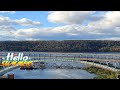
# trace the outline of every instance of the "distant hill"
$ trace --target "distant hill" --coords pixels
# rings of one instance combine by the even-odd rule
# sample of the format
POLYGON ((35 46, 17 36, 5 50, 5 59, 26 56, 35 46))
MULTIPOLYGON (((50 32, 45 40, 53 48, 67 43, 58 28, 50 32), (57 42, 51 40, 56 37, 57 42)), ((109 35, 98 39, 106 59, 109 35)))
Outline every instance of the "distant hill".
POLYGON ((31 51, 46 52, 119 52, 120 50, 120 41, 116 41, 104 40, 105 41, 99 40, 70 40, 56 41, 52 40, 54 41, 0 41, 0 51, 31 51))

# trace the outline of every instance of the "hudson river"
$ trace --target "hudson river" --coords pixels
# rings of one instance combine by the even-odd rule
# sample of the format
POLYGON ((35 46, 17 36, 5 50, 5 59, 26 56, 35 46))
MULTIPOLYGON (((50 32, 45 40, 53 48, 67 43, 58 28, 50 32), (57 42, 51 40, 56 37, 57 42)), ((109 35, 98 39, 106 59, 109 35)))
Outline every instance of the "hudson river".
MULTIPOLYGON (((95 77, 96 77, 96 75, 88 72, 84 70, 80 69, 45 69, 41 70, 43 69, 29 70, 21 70, 18 68, 19 69, 14 69, 14 70, 9 72, 4 75, 5 77, 6 75, 11 73, 15 75, 15 79, 91 79, 95 77)), ((81 66, 85 66, 83 65, 81 64, 81 66)))

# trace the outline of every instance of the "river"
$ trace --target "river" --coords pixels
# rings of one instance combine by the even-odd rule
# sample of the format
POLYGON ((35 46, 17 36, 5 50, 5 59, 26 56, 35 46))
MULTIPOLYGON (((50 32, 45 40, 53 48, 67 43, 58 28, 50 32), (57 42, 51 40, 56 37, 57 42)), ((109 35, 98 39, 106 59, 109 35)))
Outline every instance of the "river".
MULTIPOLYGON (((11 73, 15 75, 15 77, 13 78, 18 79, 91 79, 95 77, 96 77, 96 75, 88 72, 84 70, 80 69, 45 69, 41 70, 43 69, 29 70, 21 70, 18 68, 16 69, 15 69, 5 74, 4 76, 7 76, 7 74, 11 74, 11 73)), ((83 67, 85 65, 81 64, 79 65, 83 67)))
POLYGON ((95 77, 96 75, 95 74, 91 74, 88 72, 84 70, 75 69, 77 70, 69 69, 48 69, 40 70, 42 69, 34 70, 20 70, 19 68, 17 69, 16 69, 5 74, 4 76, 8 76, 6 75, 11 73, 15 75, 15 77, 13 78, 18 79, 91 79, 95 77))

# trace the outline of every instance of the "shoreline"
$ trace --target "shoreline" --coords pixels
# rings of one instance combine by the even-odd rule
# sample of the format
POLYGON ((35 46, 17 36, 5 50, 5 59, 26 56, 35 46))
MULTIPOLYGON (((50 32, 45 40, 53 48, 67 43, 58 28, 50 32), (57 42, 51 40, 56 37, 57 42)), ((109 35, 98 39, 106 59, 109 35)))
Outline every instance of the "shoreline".
POLYGON ((117 74, 120 72, 116 72, 109 70, 108 70, 101 68, 93 66, 87 66, 82 69, 85 70, 90 73, 93 73, 97 75, 97 77, 92 78, 94 79, 117 79, 117 74))

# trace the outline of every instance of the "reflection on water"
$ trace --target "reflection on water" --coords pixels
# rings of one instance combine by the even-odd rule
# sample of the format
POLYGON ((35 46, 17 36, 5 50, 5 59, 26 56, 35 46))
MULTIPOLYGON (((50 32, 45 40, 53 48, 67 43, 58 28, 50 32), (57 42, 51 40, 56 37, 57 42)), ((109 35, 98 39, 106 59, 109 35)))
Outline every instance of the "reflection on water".
MULTIPOLYGON (((96 75, 94 74, 92 74, 84 70, 78 69, 45 69, 41 70, 43 69, 29 70, 20 70, 18 67, 17 69, 13 69, 15 70, 9 72, 4 75, 5 77, 6 75, 11 73, 15 75, 15 79, 93 79, 91 78, 96 77, 96 75)), ((63 64, 61 63, 68 64, 68 63, 74 66, 81 67, 87 66, 84 64, 73 62, 49 62, 49 64, 56 63, 58 65, 63 64)))
POLYGON ((19 68, 17 69, 16 69, 5 74, 4 76, 6 76, 8 74, 13 73, 15 75, 15 79, 91 79, 96 76, 95 74, 91 74, 88 72, 84 70, 76 69, 48 69, 40 70, 42 69, 34 70, 20 70, 19 68))

